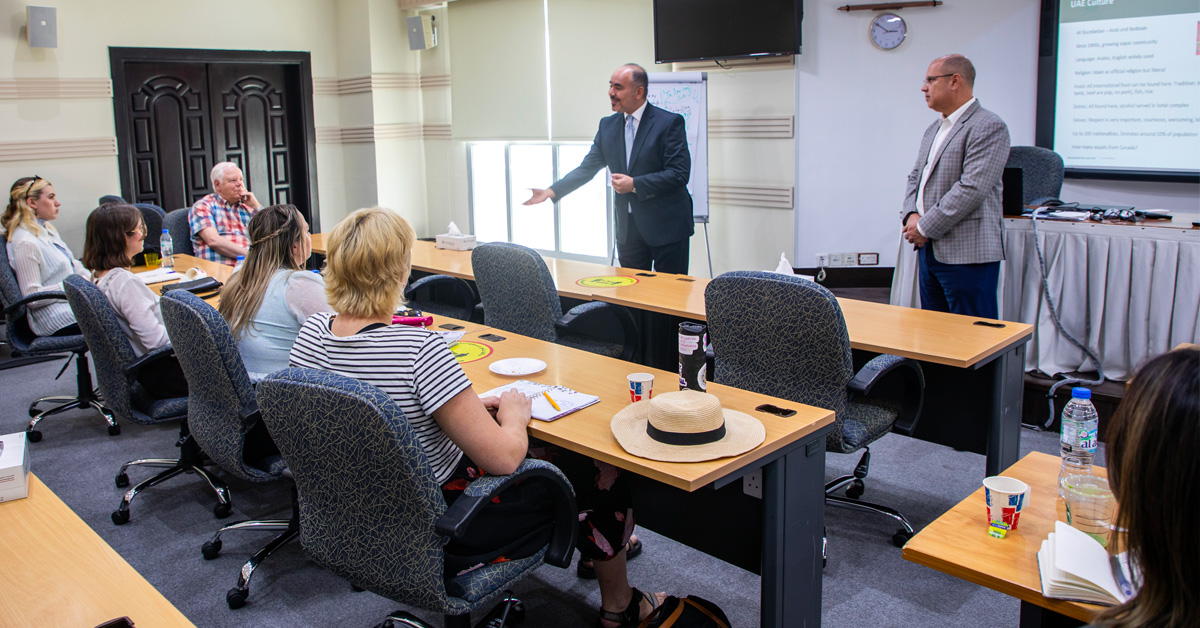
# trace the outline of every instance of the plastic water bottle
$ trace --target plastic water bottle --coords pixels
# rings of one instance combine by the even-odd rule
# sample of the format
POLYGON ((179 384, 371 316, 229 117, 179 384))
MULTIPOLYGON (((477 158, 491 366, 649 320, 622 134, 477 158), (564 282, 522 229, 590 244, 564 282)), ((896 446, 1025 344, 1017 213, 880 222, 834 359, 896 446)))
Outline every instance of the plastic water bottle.
POLYGON ((160 247, 161 267, 165 269, 174 269, 173 256, 173 241, 169 233, 168 229, 163 229, 160 239, 160 247))
POLYGON ((1072 399, 1063 409, 1061 420, 1060 451, 1062 462, 1059 478, 1059 494, 1063 495, 1062 483, 1069 475, 1091 475, 1094 455, 1097 447, 1098 425, 1098 414, 1090 400, 1091 394, 1090 388, 1076 387, 1072 391, 1072 399))
POLYGON ((242 269, 245 260, 245 256, 241 255, 237 255, 234 267, 233 272, 236 272, 242 269))

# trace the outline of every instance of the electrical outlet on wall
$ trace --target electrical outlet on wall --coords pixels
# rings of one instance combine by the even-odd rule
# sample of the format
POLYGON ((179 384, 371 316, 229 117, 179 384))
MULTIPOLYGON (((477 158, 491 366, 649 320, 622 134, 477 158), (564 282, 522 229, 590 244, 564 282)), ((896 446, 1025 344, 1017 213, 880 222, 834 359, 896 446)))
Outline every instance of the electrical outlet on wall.
POLYGON ((763 472, 761 467, 743 477, 743 487, 744 493, 755 498, 762 499, 763 493, 763 472))
POLYGON ((843 264, 843 254, 838 253, 834 253, 830 255, 830 267, 841 267, 843 264))
POLYGON ((848 267, 853 267, 857 266, 857 253, 843 253, 843 266, 848 267))
POLYGON ((816 253, 816 262, 818 267, 829 267, 829 255, 826 253, 816 253))
POLYGON ((878 265, 879 261, 879 257, 878 253, 859 253, 857 256, 858 265, 863 266, 871 266, 878 265))

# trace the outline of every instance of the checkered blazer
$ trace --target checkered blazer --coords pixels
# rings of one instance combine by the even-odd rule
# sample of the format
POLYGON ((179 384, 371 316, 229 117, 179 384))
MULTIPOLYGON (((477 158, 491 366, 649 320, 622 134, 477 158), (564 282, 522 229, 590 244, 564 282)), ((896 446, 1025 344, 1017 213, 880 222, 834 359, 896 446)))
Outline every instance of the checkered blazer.
MULTIPOLYGON (((933 250, 937 261, 948 264, 970 264, 1003 260, 1002 185, 1001 178, 1010 151, 1010 139, 1006 124, 997 116, 984 108, 976 100, 953 126, 935 158, 923 197, 924 215, 918 220, 921 231, 936 244, 933 250)), ((902 224, 909 213, 916 212, 917 189, 933 140, 942 121, 937 120, 925 132, 915 165, 908 177, 906 194, 900 216, 902 224)))

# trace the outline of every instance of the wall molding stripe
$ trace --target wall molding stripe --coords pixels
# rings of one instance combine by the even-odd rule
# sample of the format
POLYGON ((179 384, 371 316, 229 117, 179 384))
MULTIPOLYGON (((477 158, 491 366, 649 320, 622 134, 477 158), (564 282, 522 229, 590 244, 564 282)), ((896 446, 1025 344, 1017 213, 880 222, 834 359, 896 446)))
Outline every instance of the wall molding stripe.
POLYGON ((793 209, 794 187, 789 187, 762 185, 730 184, 722 185, 709 183, 709 202, 717 204, 758 207, 776 209, 793 209))
POLYGON ((104 137, 100 138, 77 138, 50 140, 0 141, 0 161, 14 161, 84 157, 109 157, 118 155, 115 137, 104 137))
POLYGON ((443 139, 447 140, 452 138, 452 126, 449 124, 427 124, 423 126, 423 139, 443 139))
POLYGON ((451 84, 451 80, 449 75, 438 75, 424 76, 424 75, 420 77, 420 85, 422 89, 441 88, 449 88, 451 84))
POLYGON ((342 79, 325 77, 321 78, 313 77, 314 95, 343 95, 363 93, 368 93, 376 90, 395 89, 418 89, 422 87, 422 78, 419 74, 399 73, 379 73, 366 76, 351 77, 342 79))
POLYGON ((792 139, 794 135, 794 116, 778 116, 776 117, 744 117, 710 118, 708 122, 709 136, 721 138, 765 138, 792 139))
MULTIPOLYGON (((420 123, 397 123, 368 126, 346 127, 316 127, 316 143, 372 143, 383 140, 404 139, 421 139, 426 136, 426 132, 420 123)), ((435 125, 447 127, 446 136, 449 137, 449 125, 435 125)))
POLYGON ((62 78, 17 78, 15 79, 0 79, 0 99, 45 99, 68 98, 112 98, 112 85, 110 79, 94 79, 80 78, 76 79, 62 78))

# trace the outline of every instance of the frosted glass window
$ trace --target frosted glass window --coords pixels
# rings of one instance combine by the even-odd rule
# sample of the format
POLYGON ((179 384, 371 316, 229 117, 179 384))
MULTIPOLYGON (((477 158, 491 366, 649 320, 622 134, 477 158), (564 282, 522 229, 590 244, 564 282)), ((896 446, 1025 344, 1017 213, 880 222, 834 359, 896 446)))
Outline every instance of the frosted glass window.
MULTIPOLYGON (((609 240, 609 228, 607 196, 609 192, 607 169, 602 169, 592 180, 560 201, 560 248, 561 252, 596 257, 606 257, 609 240)), ((558 147, 558 168, 559 176, 566 174, 580 163, 590 148, 590 144, 563 144, 558 147)))
POLYGON ((479 241, 509 241, 505 154, 506 143, 501 142, 474 143, 469 151, 472 217, 473 232, 479 241))

